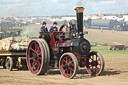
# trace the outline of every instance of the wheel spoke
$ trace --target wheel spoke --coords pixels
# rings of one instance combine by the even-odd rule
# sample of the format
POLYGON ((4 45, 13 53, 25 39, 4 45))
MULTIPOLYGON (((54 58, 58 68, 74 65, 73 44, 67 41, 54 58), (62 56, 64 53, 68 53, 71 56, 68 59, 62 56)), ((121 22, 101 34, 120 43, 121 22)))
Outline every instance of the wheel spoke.
POLYGON ((90 68, 93 66, 88 66, 90 68))
POLYGON ((99 66, 97 65, 101 66, 101 64, 96 65, 99 66))
POLYGON ((97 73, 97 67, 95 67, 95 73, 97 73))
POLYGON ((40 52, 40 47, 38 45, 37 50, 37 52, 40 52))
POLYGON ((88 62, 88 65, 91 65, 91 62, 88 62))
POLYGON ((94 60, 94 55, 92 55, 92 59, 94 60))
POLYGON ((37 62, 33 65, 33 68, 32 66, 33 70, 37 71, 41 68, 40 67, 37 62))
POLYGON ((98 57, 96 54, 96 60, 97 62, 97 57, 98 57))
POLYGON ((73 72, 69 69, 68 70, 68 75, 71 76, 72 76, 73 72))
POLYGON ((66 69, 65 68, 65 73, 68 74, 68 70, 66 69))
POLYGON ((74 64, 71 64, 71 67, 74 67, 74 64))
POLYGON ((66 63, 68 63, 68 58, 66 56, 66 63))
POLYGON ((37 54, 38 56, 42 54, 41 52, 37 52, 37 54))
POLYGON ((39 71, 40 67, 40 66, 37 65, 37 69, 35 70, 39 71))
POLYGON ((38 46, 36 44, 35 46, 35 50, 37 53, 37 50, 38 46))
POLYGON ((69 60, 72 61, 72 59, 69 55, 69 60))
POLYGON ((38 47, 38 45, 35 41, 34 44, 35 45, 34 48, 35 46, 35 51, 37 51, 38 47))
POLYGON ((67 63, 67 62, 64 58, 63 62, 67 63))
POLYGON ((43 60, 41 59, 43 58, 38 56, 38 60, 43 60))
POLYGON ((36 51, 32 48, 29 49, 32 50, 34 52, 36 51))
POLYGON ((38 60, 37 62, 39 67, 41 66, 41 64, 38 60))
POLYGON ((92 73, 93 71, 93 65, 92 67, 92 73))
POLYGON ((63 68, 66 66, 63 64, 60 66, 63 68))
POLYGON ((34 60, 33 56, 32 58, 29 58, 29 60, 34 60))
POLYGON ((41 60, 42 60, 42 55, 41 54, 43 53, 39 52, 41 53, 37 53, 38 59, 41 60))
POLYGON ((75 70, 70 67, 68 68, 72 71, 73 71, 75 70))
POLYGON ((70 70, 70 77, 73 73, 74 72, 70 70))
POLYGON ((32 69, 35 70, 36 69, 35 65, 36 66, 35 62, 33 62, 32 65, 32 69))
POLYGON ((69 64, 70 66, 73 62, 74 61, 69 61, 68 65, 69 64))
POLYGON ((100 57, 99 59, 96 61, 100 61, 100 57))
POLYGON ((96 67, 98 70, 99 73, 100 69, 100 68, 96 67))

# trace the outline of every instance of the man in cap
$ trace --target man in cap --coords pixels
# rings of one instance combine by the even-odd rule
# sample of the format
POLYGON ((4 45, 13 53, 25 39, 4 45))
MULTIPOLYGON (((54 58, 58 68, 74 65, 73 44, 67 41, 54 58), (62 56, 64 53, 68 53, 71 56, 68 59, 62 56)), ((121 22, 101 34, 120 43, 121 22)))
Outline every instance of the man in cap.
POLYGON ((46 26, 47 23, 45 21, 42 23, 41 32, 46 32, 47 34, 48 30, 46 26))
POLYGON ((57 22, 54 22, 53 25, 52 27, 51 25, 50 32, 57 31, 58 31, 57 24, 57 22))

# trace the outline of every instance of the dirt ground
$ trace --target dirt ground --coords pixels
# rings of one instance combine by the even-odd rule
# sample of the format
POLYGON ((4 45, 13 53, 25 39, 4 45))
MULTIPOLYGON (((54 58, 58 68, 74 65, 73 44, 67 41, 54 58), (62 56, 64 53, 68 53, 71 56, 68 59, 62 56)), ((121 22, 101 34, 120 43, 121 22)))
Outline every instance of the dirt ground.
POLYGON ((39 76, 32 75, 29 71, 18 71, 14 69, 14 70, 10 72, 5 69, 1 69, 3 67, 0 67, 0 81, 0 85, 128 85, 128 64, 127 59, 128 61, 128 56, 123 58, 119 58, 113 59, 115 58, 107 59, 107 58, 105 59, 106 65, 105 69, 101 76, 94 77, 90 77, 92 76, 88 74, 87 73, 85 69, 80 69, 78 73, 74 79, 65 79, 60 73, 58 69, 52 70, 49 71, 48 74, 39 76))
MULTIPOLYGON (((105 69, 103 73, 99 76, 95 77, 91 77, 91 75, 87 74, 86 70, 84 67, 83 69, 79 69, 79 71, 75 78, 73 79, 66 79, 61 75, 60 74, 59 69, 51 70, 45 75, 37 76, 31 74, 28 70, 24 71, 23 70, 19 71, 14 69, 14 70, 10 72, 5 69, 2 69, 2 67, 0 67, 0 85, 128 85, 128 55, 124 56, 118 55, 120 56, 114 57, 110 57, 104 56, 105 64, 105 69)), ((127 33, 122 33, 120 34, 126 38, 127 39, 128 37, 126 37, 127 35, 127 33)), ((94 31, 89 30, 92 34, 91 34, 93 38, 97 36, 92 35, 93 34, 94 34, 94 31)), ((108 36, 109 34, 108 30, 107 33, 108 34, 103 34, 108 36)), ((113 35, 116 37, 118 37, 115 34, 113 35)), ((108 39, 108 37, 105 37, 105 39, 108 39)), ((89 35, 86 36, 89 38, 89 35)), ((119 34, 118 31, 117 34, 119 34)), ((96 35, 99 36, 99 35, 100 34, 96 35)), ((101 33, 100 37, 102 35, 101 33)), ((124 44, 126 42, 125 40, 124 44)), ((104 55, 103 53, 102 55, 104 55)))

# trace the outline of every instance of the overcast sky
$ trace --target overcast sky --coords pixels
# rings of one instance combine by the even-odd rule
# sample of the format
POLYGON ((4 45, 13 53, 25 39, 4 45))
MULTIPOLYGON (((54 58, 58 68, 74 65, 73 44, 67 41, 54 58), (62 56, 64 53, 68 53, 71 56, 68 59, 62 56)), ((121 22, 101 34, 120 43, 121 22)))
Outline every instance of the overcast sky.
POLYGON ((120 11, 128 11, 128 0, 0 0, 0 16, 9 16, 14 13, 17 16, 43 16, 60 15, 74 15, 75 13, 74 8, 77 6, 84 6, 85 8, 84 14, 90 14, 107 13, 120 13, 120 11))

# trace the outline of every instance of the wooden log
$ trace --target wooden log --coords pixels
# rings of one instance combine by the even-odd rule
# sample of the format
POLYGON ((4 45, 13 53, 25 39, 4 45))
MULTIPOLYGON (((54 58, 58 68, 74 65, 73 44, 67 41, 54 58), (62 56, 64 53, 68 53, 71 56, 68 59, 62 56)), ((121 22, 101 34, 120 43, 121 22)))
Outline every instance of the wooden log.
POLYGON ((19 36, 17 37, 11 37, 0 40, 0 51, 4 51, 13 50, 26 50, 30 40, 31 40, 29 37, 25 36, 19 36))

